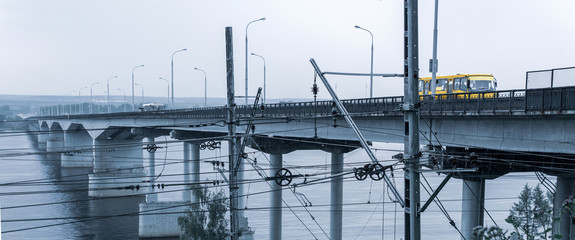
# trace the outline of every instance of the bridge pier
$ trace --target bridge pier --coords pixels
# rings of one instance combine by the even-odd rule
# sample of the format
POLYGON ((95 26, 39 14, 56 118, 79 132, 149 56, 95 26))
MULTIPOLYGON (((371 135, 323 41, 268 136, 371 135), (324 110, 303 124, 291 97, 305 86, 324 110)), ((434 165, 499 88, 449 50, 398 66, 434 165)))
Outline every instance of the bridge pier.
POLYGON ((37 135, 38 149, 38 150, 42 151, 46 151, 47 150, 46 147, 47 141, 49 134, 50 129, 49 128, 45 122, 40 123, 39 132, 37 135))
POLYGON ((65 151, 61 155, 61 167, 65 168, 86 167, 93 167, 93 140, 87 131, 83 128, 76 128, 78 129, 68 130, 64 132, 64 139, 65 151))
POLYGON ((570 217, 570 212, 568 211, 561 216, 560 214, 564 201, 570 196, 575 193, 574 189, 575 183, 575 179, 567 176, 559 175, 557 178, 556 188, 556 192, 554 196, 553 209, 553 217, 561 220, 553 225, 553 236, 558 234, 562 236, 561 240, 562 239, 571 240, 575 239, 575 232, 574 226, 570 217))
MULTIPOLYGON (((271 182, 270 202, 269 223, 269 239, 280 240, 282 239, 282 187, 274 182, 271 182)), ((271 164, 269 172, 269 176, 275 176, 278 170, 282 169, 283 155, 281 154, 270 154, 270 160, 271 164)))
POLYGON ((94 142, 94 173, 89 175, 89 196, 95 197, 125 196, 129 195, 146 193, 149 189, 140 187, 145 176, 143 172, 143 153, 141 140, 100 140, 96 139, 94 142))
POLYGON ((48 136, 46 140, 46 147, 47 151, 52 152, 62 151, 64 148, 64 134, 62 130, 59 126, 53 126, 50 130, 48 136))
MULTIPOLYGON (((338 176, 331 179, 330 204, 330 239, 335 240, 342 240, 343 214, 343 176, 338 176)), ((333 175, 338 174, 343 172, 344 155, 342 150, 333 150, 331 153, 331 174, 333 175)))
POLYGON ((472 235, 473 229, 477 226, 483 226, 484 218, 484 210, 485 188, 485 178, 480 178, 478 179, 463 179, 462 186, 462 206, 461 225, 462 239, 472 239, 472 235))

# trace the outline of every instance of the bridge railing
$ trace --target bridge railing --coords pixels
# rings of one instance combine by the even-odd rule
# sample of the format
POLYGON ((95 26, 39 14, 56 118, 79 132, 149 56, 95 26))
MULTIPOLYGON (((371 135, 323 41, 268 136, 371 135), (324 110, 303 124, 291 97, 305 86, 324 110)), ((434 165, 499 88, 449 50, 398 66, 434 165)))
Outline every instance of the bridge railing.
MULTIPOLYGON (((544 113, 559 114, 575 110, 575 87, 563 87, 561 88, 552 88, 482 92, 459 93, 438 95, 434 98, 429 95, 420 95, 420 112, 427 115, 440 114, 449 114, 453 115, 464 114, 533 114, 544 113)), ((142 112, 123 112, 107 114, 90 114, 66 116, 67 115, 47 117, 52 119, 63 118, 119 118, 123 117, 138 118, 223 118, 227 118, 227 108, 224 106, 212 107, 176 109, 142 112)), ((256 117, 313 117, 332 116, 336 110, 331 100, 280 103, 265 104, 256 110, 256 117)), ((401 114, 398 106, 403 103, 403 97, 398 97, 387 97, 360 99, 350 99, 342 101, 348 112, 355 116, 376 116, 401 114)), ((239 117, 249 117, 253 110, 253 106, 238 105, 236 111, 239 117)))

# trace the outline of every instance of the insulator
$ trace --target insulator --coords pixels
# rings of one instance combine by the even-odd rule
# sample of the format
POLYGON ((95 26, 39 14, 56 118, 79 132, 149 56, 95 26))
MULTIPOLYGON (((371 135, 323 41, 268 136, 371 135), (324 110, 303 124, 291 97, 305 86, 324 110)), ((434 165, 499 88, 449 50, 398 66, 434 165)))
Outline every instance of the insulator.
POLYGON ((312 89, 312 93, 315 95, 317 95, 319 91, 319 88, 316 83, 314 83, 311 89, 312 89))

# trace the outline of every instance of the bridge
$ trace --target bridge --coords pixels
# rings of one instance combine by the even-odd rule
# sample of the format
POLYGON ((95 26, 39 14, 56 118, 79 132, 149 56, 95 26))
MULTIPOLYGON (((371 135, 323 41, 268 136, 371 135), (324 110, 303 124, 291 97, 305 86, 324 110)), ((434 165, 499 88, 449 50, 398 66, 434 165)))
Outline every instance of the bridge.
MULTIPOLYGON (((61 153, 61 167, 93 167, 93 173, 89 175, 90 196, 99 197, 129 195, 134 193, 131 189, 118 190, 135 181, 126 182, 125 177, 153 181, 155 174, 155 137, 168 136, 184 142, 184 174, 186 183, 199 183, 200 150, 208 141, 229 140, 227 126, 231 124, 246 128, 250 122, 255 126, 245 135, 254 139, 250 147, 271 154, 272 168, 269 175, 275 175, 282 167, 282 155, 296 150, 319 149, 332 153, 332 175, 337 176, 343 172, 343 154, 360 146, 357 138, 331 100, 266 104, 257 107, 253 116, 254 106, 236 106, 237 121, 230 123, 227 118, 228 110, 227 106, 138 112, 127 112, 104 114, 78 114, 56 115, 55 107, 44 107, 41 116, 29 118, 30 129, 36 131, 39 145, 49 152, 61 153)), ((423 95, 416 107, 420 117, 420 142, 426 145, 422 164, 436 171, 450 172, 456 169, 474 169, 457 175, 464 179, 463 200, 478 196, 478 201, 464 201, 462 223, 462 231, 470 234, 472 227, 483 224, 483 202, 485 179, 494 178, 513 171, 540 171, 557 176, 555 211, 559 209, 565 197, 573 194, 574 176, 560 170, 574 167, 570 161, 575 151, 575 87, 533 89, 439 95, 435 97, 423 95), (502 163, 509 167, 501 168, 502 163), (509 157, 510 151, 515 157, 509 157)), ((343 104, 368 141, 403 143, 407 134, 403 114, 403 96, 344 100, 343 104)), ((145 216, 140 216, 140 237, 157 237, 178 234, 177 216, 166 214, 152 222, 145 216)), ((192 193, 186 190, 181 203, 160 203, 151 189, 144 189, 149 192, 146 203, 140 205, 141 210, 178 208, 185 209, 185 203, 194 202, 192 193)), ((341 207, 343 196, 341 178, 334 177, 332 181, 331 207, 341 207)), ((270 212, 270 238, 281 236, 281 210, 270 212)), ((342 215, 332 208, 335 213, 331 215, 331 236, 341 236, 342 215)), ((271 208, 281 209, 281 191, 274 191, 270 195, 271 208)), ((561 224, 562 234, 570 234, 571 223, 565 220, 561 224)), ((240 200, 240 210, 244 203, 240 200)), ((275 190, 282 188, 274 185, 275 190)))

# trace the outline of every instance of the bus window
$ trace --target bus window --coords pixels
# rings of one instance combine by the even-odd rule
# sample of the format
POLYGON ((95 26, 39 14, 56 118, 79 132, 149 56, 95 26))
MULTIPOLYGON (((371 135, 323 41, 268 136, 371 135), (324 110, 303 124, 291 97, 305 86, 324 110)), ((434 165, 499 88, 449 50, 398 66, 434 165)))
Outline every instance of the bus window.
POLYGON ((462 91, 463 91, 467 92, 468 88, 467 90, 467 79, 464 77, 460 79, 461 83, 460 84, 460 88, 458 88, 462 91))
POLYGON ((454 80, 454 84, 453 89, 456 90, 460 90, 460 88, 461 78, 455 78, 454 80))
MULTIPOLYGON (((425 81, 423 80, 419 80, 419 92, 423 92, 425 81)), ((426 92, 422 93, 425 94, 425 93, 426 92)))
POLYGON ((442 91, 446 91, 448 87, 448 80, 446 79, 436 79, 436 92, 437 90, 442 91))

